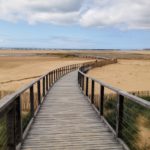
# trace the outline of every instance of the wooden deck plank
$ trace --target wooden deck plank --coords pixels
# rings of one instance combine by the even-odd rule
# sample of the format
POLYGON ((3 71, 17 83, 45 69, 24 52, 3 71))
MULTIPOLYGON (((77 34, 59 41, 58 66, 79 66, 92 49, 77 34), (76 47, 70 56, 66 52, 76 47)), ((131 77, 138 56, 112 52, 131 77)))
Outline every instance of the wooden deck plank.
POLYGON ((49 92, 39 112, 32 125, 27 137, 24 142, 22 146, 22 150, 55 150, 59 149, 72 150, 111 150, 116 149, 114 150, 119 150, 123 149, 121 145, 117 142, 107 126, 102 122, 91 106, 91 105, 87 100, 82 94, 78 86, 77 79, 77 71, 70 73, 63 77, 58 81, 55 84, 49 92))

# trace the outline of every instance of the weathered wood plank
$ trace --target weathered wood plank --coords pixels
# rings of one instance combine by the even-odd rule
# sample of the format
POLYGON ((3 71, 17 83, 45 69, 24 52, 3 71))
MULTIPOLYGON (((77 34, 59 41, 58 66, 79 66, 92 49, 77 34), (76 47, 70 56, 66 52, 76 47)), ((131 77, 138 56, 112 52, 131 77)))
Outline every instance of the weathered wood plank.
POLYGON ((99 150, 119 150, 123 149, 121 145, 117 142, 107 126, 102 122, 91 106, 91 105, 82 94, 78 86, 77 81, 77 72, 72 72, 62 78, 53 86, 51 90, 48 94, 45 101, 42 106, 41 109, 36 117, 27 137, 22 146, 22 150, 58 150, 56 149, 75 150, 79 149, 82 150, 99 150))

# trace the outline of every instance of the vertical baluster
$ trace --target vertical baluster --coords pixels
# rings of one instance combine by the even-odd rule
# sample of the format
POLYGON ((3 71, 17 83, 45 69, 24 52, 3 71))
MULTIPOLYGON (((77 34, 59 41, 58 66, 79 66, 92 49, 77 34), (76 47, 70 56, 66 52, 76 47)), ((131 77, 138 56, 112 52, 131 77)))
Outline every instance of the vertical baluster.
POLYGON ((57 72, 58 72, 57 79, 59 79, 59 69, 58 67, 57 72))
POLYGON ((99 107, 100 111, 100 115, 103 116, 104 104, 104 86, 102 84, 100 87, 100 104, 99 102, 100 106, 99 107))
POLYGON ((90 78, 86 77, 86 96, 88 96, 88 85, 89 79, 90 78))
POLYGON ((62 68, 61 66, 60 72, 61 78, 62 76, 62 68))
POLYGON ((124 96, 118 94, 117 109, 116 125, 116 133, 117 137, 121 137, 122 132, 122 128, 123 114, 123 108, 124 100, 124 96))
POLYGON ((46 91, 48 91, 48 75, 46 75, 46 91))
POLYGON ((84 93, 84 75, 82 75, 82 89, 84 93))
POLYGON ((54 81, 57 81, 57 70, 56 68, 55 73, 56 77, 55 78, 56 80, 54 81))
POLYGON ((67 72, 67 67, 65 65, 65 75, 67 72))
POLYGON ((45 95, 45 77, 43 77, 43 98, 45 95))
POLYGON ((59 72, 60 69, 58 67, 58 80, 60 76, 60 70, 59 72))
POLYGON ((34 115, 34 91, 33 84, 30 88, 30 109, 31 117, 35 116, 34 115))
POLYGON ((64 74, 64 67, 62 67, 62 77, 64 74))
POLYGON ((59 68, 59 79, 61 76, 61 68, 59 68))
POLYGON ((80 72, 80 88, 82 85, 82 76, 80 72))
POLYGON ((57 81, 59 77, 59 69, 57 69, 57 81))
POLYGON ((51 72, 47 75, 49 75, 49 89, 51 86, 51 72))
POLYGON ((15 131, 16 135, 15 133, 16 143, 18 144, 22 142, 22 125, 21 112, 21 108, 22 110, 21 105, 21 98, 22 97, 18 96, 15 101, 16 105, 16 120, 14 121, 16 121, 15 125, 16 124, 15 131))
POLYGON ((83 84, 82 79, 82 74, 80 74, 80 86, 82 89, 82 82, 83 84))
POLYGON ((91 95, 91 102, 93 105, 94 101, 94 88, 95 90, 94 85, 94 80, 92 80, 91 95))
POLYGON ((40 86, 41 88, 40 79, 37 83, 37 87, 38 95, 38 105, 41 105, 41 90, 40 86))
POLYGON ((51 85, 53 85, 54 81, 54 71, 52 71, 51 74, 51 85))
POLYGON ((56 82, 57 80, 57 68, 55 74, 56 72, 56 82))
POLYGON ((7 131, 8 141, 7 142, 8 150, 15 150, 16 148, 16 142, 15 138, 16 140, 15 135, 15 102, 12 103, 12 108, 11 109, 7 114, 7 131))
POLYGON ((54 84, 56 80, 56 70, 54 70, 54 84))

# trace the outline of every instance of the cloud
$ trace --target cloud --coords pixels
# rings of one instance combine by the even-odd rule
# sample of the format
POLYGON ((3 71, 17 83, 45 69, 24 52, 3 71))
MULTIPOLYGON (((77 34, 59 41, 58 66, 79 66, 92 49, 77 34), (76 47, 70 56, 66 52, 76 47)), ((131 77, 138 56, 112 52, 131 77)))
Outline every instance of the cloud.
POLYGON ((32 24, 41 23, 39 22, 48 23, 61 25, 64 24, 66 25, 71 24, 77 24, 86 27, 92 26, 97 27, 113 27, 121 29, 150 29, 150 0, 0 0, 0 20, 4 20, 8 21, 15 22, 22 20, 32 24))
POLYGON ((149 10, 150 5, 150 1, 148 0, 104 0, 100 1, 98 0, 94 0, 89 9, 81 16, 80 20, 80 24, 81 24, 84 26, 94 26, 101 27, 110 26, 122 28, 135 29, 143 29, 150 28, 150 8, 149 10))
POLYGON ((16 22, 20 20, 26 21, 29 23, 45 22, 50 23, 63 24, 74 23, 77 17, 78 17, 79 11, 82 6, 83 0, 38 0, 11 0, 11 3, 10 0, 0 0, 0 20, 4 20, 9 21, 16 22))

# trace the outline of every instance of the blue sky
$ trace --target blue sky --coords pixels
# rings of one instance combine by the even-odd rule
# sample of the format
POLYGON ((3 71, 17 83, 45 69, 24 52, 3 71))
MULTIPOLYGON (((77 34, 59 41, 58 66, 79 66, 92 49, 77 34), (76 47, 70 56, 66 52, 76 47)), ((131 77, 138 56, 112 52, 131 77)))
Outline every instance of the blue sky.
POLYGON ((122 3, 118 0, 101 0, 103 1, 95 0, 63 0, 63 4, 61 0, 44 0, 44 4, 42 0, 33 1, 35 0, 11 0, 12 4, 9 0, 0 0, 0 47, 25 47, 48 48, 56 48, 95 49, 137 49, 150 48, 150 13, 149 9, 150 3, 148 0, 135 0, 135 2, 128 0, 122 0, 122 3))

